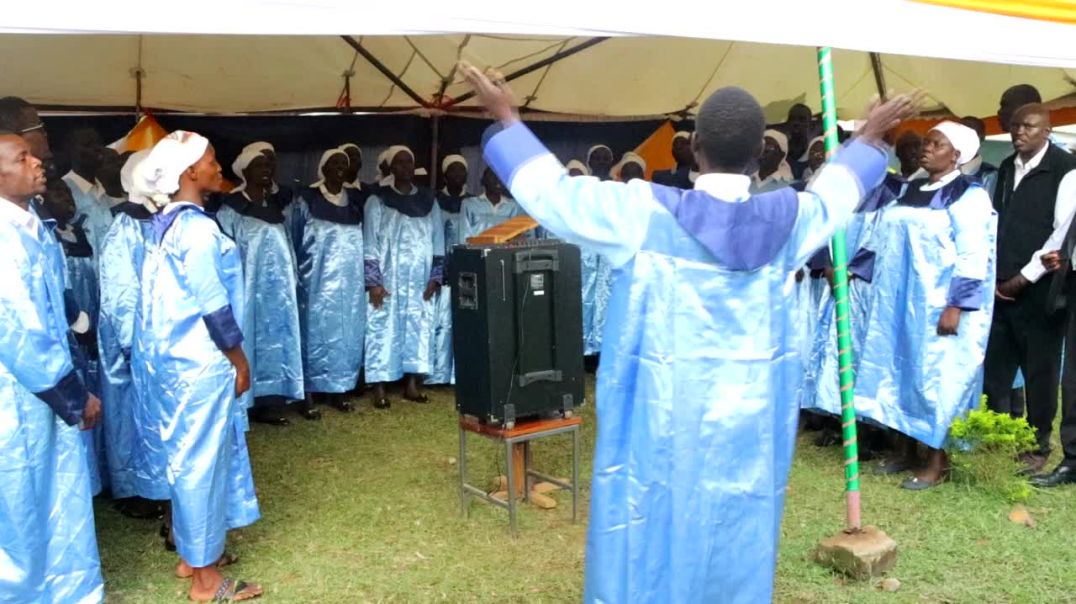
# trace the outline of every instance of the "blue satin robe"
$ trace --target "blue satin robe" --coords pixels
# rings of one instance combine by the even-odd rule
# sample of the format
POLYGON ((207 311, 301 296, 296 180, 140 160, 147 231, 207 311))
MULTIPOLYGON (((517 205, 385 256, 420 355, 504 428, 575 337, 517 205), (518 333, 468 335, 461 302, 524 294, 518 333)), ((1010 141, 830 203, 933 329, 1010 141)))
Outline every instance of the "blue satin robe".
POLYGON ((103 583, 101 578, 86 454, 77 425, 86 401, 86 389, 75 372, 68 343, 68 325, 64 307, 64 266, 62 252, 49 226, 13 207, 6 207, 0 216, 0 277, 6 285, 0 289, 0 478, 3 484, 0 495, 0 601, 5 604, 95 604, 103 601, 103 583))
POLYGON ((292 204, 288 217, 288 226, 296 251, 298 274, 298 298, 305 391, 317 393, 345 393, 355 388, 363 361, 364 341, 367 321, 363 255, 365 246, 362 222, 362 199, 356 189, 347 189, 348 208, 339 210, 352 218, 344 222, 319 217, 311 211, 311 204, 331 205, 317 189, 308 188, 301 191, 301 198, 292 204))
POLYGON ((244 301, 242 263, 235 242, 222 234, 214 220, 193 204, 175 201, 153 217, 154 246, 149 248, 143 267, 141 306, 147 349, 144 362, 151 377, 149 396, 158 408, 158 417, 151 427, 159 432, 167 460, 166 474, 172 506, 174 539, 180 557, 194 567, 211 565, 223 554, 227 530, 251 524, 260 517, 245 438, 245 411, 235 394, 235 370, 221 351, 239 345, 243 339, 235 317, 243 317, 244 301))
POLYGON ((732 175, 717 177, 739 187, 736 200, 722 201, 700 191, 686 192, 640 181, 603 184, 590 177, 568 177, 563 167, 521 123, 486 136, 485 157, 525 210, 553 234, 602 254, 615 267, 597 387, 598 427, 588 533, 584 602, 690 602, 755 603, 771 601, 782 505, 795 439, 802 366, 791 298, 796 272, 851 214, 866 188, 881 180, 886 165, 884 152, 854 141, 799 195, 789 189, 750 199, 746 179, 732 175))
MULTIPOLYGON (((446 282, 432 300, 434 307, 431 326, 430 361, 430 369, 425 378, 424 384, 439 385, 454 384, 455 380, 452 332, 451 284, 446 282)), ((464 229, 464 207, 473 197, 466 194, 461 198, 453 198, 443 191, 438 196, 442 219, 444 223, 444 242, 446 261, 451 257, 453 246, 466 244, 466 235, 464 229)))
MULTIPOLYGON (((281 215, 279 223, 269 222, 258 217, 239 213, 232 204, 236 198, 232 195, 215 215, 223 232, 237 242, 243 261, 247 305, 243 318, 244 348, 251 366, 251 385, 253 397, 276 396, 295 401, 304 399, 304 385, 295 252, 281 215)), ((243 196, 243 202, 250 202, 243 196)))
MULTIPOLYGON (((108 197, 96 187, 84 193, 70 174, 62 178, 72 192, 76 208, 75 222, 84 219, 83 225, 89 242, 97 257, 103 241, 111 225, 113 218, 108 197)), ((87 310, 92 318, 97 316, 97 307, 87 310)))
MULTIPOLYGON (((366 342, 366 380, 371 383, 390 382, 400 379, 405 374, 427 374, 430 369, 430 347, 434 302, 423 300, 423 295, 430 280, 441 281, 444 255, 444 230, 440 207, 435 201, 423 216, 409 216, 386 205, 380 197, 387 193, 379 192, 367 201, 364 221, 367 286, 382 285, 390 293, 379 310, 369 306, 366 342)), ((411 196, 427 194, 417 187, 412 189, 411 196)))
POLYGON ((100 281, 101 286, 100 309, 98 321, 98 345, 101 373, 101 396, 104 413, 103 425, 108 472, 112 496, 117 499, 136 496, 135 478, 136 450, 140 441, 136 416, 138 405, 138 391, 134 385, 131 363, 142 266, 145 255, 146 241, 153 235, 148 212, 133 204, 123 204, 101 244, 100 281))
MULTIPOLYGON (((935 449, 944 446, 952 420, 978 407, 982 390, 983 364, 993 309, 996 230, 996 215, 987 192, 975 183, 954 192, 956 181, 932 194, 930 205, 912 205, 910 192, 881 211, 876 229, 864 246, 875 255, 872 277, 864 297, 866 323, 856 378, 855 403, 857 414, 899 431, 935 449), (943 311, 950 306, 962 309, 958 332, 956 336, 938 336, 936 327, 943 311)), ((918 187, 922 182, 912 182, 908 188, 918 187)))

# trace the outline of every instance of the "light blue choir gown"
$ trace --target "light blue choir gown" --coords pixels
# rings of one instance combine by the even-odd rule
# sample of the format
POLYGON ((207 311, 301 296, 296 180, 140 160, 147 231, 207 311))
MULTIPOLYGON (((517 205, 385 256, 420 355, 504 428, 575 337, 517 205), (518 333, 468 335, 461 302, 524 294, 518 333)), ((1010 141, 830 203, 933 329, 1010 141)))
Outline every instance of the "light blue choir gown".
POLYGON ((366 378, 369 383, 391 382, 399 379, 405 374, 427 374, 430 369, 430 347, 434 302, 422 300, 429 281, 441 282, 444 268, 444 229, 440 209, 431 190, 415 187, 405 196, 391 187, 383 187, 367 201, 364 218, 366 279, 367 287, 382 286, 390 293, 379 310, 369 306, 366 342, 366 378))
MULTIPOLYGON (((433 299, 434 308, 431 328, 430 359, 430 369, 425 379, 425 383, 434 385, 455 384, 455 378, 452 333, 451 283, 446 282, 433 299)), ((451 195, 443 189, 437 196, 437 202, 441 211, 441 218, 444 223, 444 242, 446 262, 450 262, 453 246, 465 244, 467 235, 464 233, 462 207, 472 197, 465 192, 460 196, 451 195)))
POLYGON ((0 604, 95 604, 104 600, 86 455, 78 428, 88 392, 75 370, 68 342, 68 323, 64 305, 64 260, 62 250, 52 232, 53 224, 44 224, 32 213, 26 212, 5 200, 0 200, 0 278, 5 284, 0 289, 0 471, 0 593, 0 604))
POLYGON ((318 188, 305 188, 288 213, 288 225, 296 251, 298 272, 298 298, 305 391, 315 393, 345 393, 355 388, 363 362, 364 342, 367 321, 363 255, 364 251, 363 206, 366 195, 357 189, 344 188, 347 204, 340 206, 331 203, 318 188))
MULTIPOLYGON (((864 297, 869 286, 865 280, 873 260, 869 254, 857 253, 870 238, 877 225, 881 209, 899 197, 905 186, 904 179, 888 173, 882 184, 871 191, 845 227, 846 249, 853 251, 848 265, 849 277, 848 287, 853 367, 853 372, 857 369, 867 322, 867 309, 864 297)), ((806 358, 804 387, 801 392, 801 407, 811 410, 840 414, 839 372, 835 299, 827 283, 820 295, 817 321, 810 335, 811 341, 804 345, 809 352, 806 358)), ((832 260, 827 256, 823 266, 832 267, 832 260)))
MULTIPOLYGON (((63 181, 67 184, 73 196, 76 208, 75 222, 82 220, 82 226, 85 231, 89 243, 95 253, 96 262, 100 262, 97 253, 101 248, 101 244, 111 225, 113 217, 110 207, 110 200, 101 188, 95 184, 84 190, 83 188, 87 183, 72 172, 63 177, 63 181)), ((98 308, 95 306, 85 310, 92 319, 97 316, 98 308)))
POLYGON ((165 471, 172 508, 174 537, 179 557, 196 568, 213 564, 223 553, 227 530, 248 525, 260 518, 245 437, 245 411, 235 395, 236 372, 222 352, 240 345, 244 339, 235 317, 243 317, 244 301, 242 263, 234 241, 222 234, 215 221, 199 207, 188 202, 172 202, 152 218, 155 245, 149 248, 143 267, 141 304, 144 335, 148 348, 142 361, 150 378, 149 397, 159 413, 151 428, 159 432, 167 462, 165 471))
POLYGON ((103 427, 109 479, 112 496, 118 499, 137 495, 135 484, 136 453, 140 440, 140 428, 136 421, 138 409, 138 393, 133 380, 131 364, 137 308, 139 303, 141 273, 147 241, 152 235, 149 211, 139 204, 127 202, 113 208, 115 218, 101 245, 100 279, 101 289, 97 339, 99 355, 101 396, 104 413, 103 427))
POLYGON ((304 399, 304 385, 295 252, 285 224, 285 214, 291 201, 285 189, 283 194, 271 195, 267 204, 254 204, 241 192, 227 196, 216 216, 223 232, 237 243, 243 261, 247 309, 242 319, 244 338, 243 346, 251 367, 251 390, 253 398, 272 396, 294 401, 304 399))
MULTIPOLYGON (((79 215, 71 224, 61 226, 57 223, 54 233, 63 257, 65 272, 63 276, 65 287, 78 310, 86 313, 93 328, 97 328, 97 317, 93 314, 99 306, 98 295, 97 255, 89 244, 87 232, 83 228, 87 217, 79 215)), ((91 430, 82 431, 81 435, 86 452, 92 494, 96 496, 109 486, 103 422, 91 430)), ((77 340, 72 331, 68 336, 74 364, 88 390, 96 395, 101 395, 99 368, 96 352, 77 340)))
POLYGON ((864 243, 865 253, 874 257, 863 301, 866 324, 856 373, 855 404, 859 415, 899 431, 935 449, 943 446, 953 419, 978 406, 982 389, 983 365, 993 308, 996 218, 989 196, 974 180, 955 171, 939 187, 929 187, 925 181, 912 181, 898 201, 882 209, 873 233, 864 243), (946 306, 963 310, 956 336, 938 336, 937 323, 946 306))
POLYGON ((568 176, 564 168, 521 123, 499 130, 497 125, 485 136, 484 155, 526 212, 555 235, 597 252, 609 260, 614 272, 597 387, 598 428, 588 534, 584 601, 589 602, 690 602, 755 603, 771 601, 784 494, 794 445, 802 370, 792 297, 796 271, 843 225, 861 198, 865 182, 871 189, 885 174, 885 153, 860 141, 848 144, 801 195, 788 188, 752 198, 748 192, 749 178, 736 175, 702 175, 691 192, 635 180, 625 184, 568 176))

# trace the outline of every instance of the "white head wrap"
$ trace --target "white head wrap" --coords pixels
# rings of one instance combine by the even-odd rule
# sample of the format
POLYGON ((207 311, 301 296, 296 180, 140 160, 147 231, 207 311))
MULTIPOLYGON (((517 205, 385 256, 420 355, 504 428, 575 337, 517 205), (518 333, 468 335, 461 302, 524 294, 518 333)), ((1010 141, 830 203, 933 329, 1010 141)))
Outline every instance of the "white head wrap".
POLYGON ((591 174, 588 166, 579 160, 574 159, 567 162, 566 168, 569 172, 574 169, 581 171, 584 175, 588 176, 591 174))
POLYGON ((333 148, 325 151, 321 157, 317 170, 318 180, 310 185, 313 188, 319 188, 325 181, 323 171, 325 166, 330 158, 337 154, 342 155, 350 164, 350 161, 345 151, 344 151, 339 148, 333 148))
POLYGON ((180 178, 183 172, 198 161, 204 154, 209 144, 207 139, 195 133, 184 131, 175 131, 159 141, 144 160, 135 166, 133 173, 131 200, 144 205, 152 204, 161 209, 171 201, 171 197, 179 188, 180 178))
POLYGON ((691 136, 691 132, 685 131, 677 131, 673 137, 673 141, 682 138, 690 140, 691 136))
POLYGON ((462 155, 454 154, 446 156, 442 162, 442 172, 447 171, 448 167, 455 163, 459 163, 463 165, 466 170, 469 166, 467 161, 462 155))
POLYGON ((644 159, 634 152, 628 152, 623 155, 621 159, 614 167, 611 171, 613 176, 618 179, 620 178, 620 174, 623 167, 629 163, 634 163, 640 166, 645 173, 647 165, 644 159))
POLYGON ((362 158, 362 150, 357 144, 353 143, 345 143, 338 148, 342 151, 347 152, 347 149, 351 148, 355 149, 358 153, 360 158, 362 158))
POLYGON ((146 158, 150 153, 150 149, 146 149, 135 152, 129 156, 121 169, 120 176, 122 188, 129 194, 132 193, 134 187, 133 178, 133 174, 136 166, 146 158))
POLYGON ((768 179, 776 179, 791 182, 794 178, 791 167, 787 161, 788 147, 788 137, 783 133, 773 129, 764 131, 764 137, 772 138, 777 144, 782 153, 782 158, 777 169, 768 179))
POLYGON ((235 160, 231 166, 232 171, 239 180, 239 184, 231 192, 236 193, 242 191, 247 187, 246 178, 243 172, 253 160, 263 156, 263 149, 251 148, 253 145, 248 145, 235 160))
POLYGON ((810 155, 810 151, 814 144, 820 142, 824 143, 825 139, 824 136, 817 136, 809 141, 807 145, 803 155, 799 158, 798 162, 808 162, 810 155))
POLYGON ((980 142, 977 133, 973 129, 958 123, 950 121, 942 121, 930 130, 938 130, 948 139, 950 143, 959 153, 957 165, 962 165, 974 159, 979 154, 980 142))
POLYGON ((603 144, 599 144, 593 146, 588 150, 586 160, 589 167, 593 154, 600 149, 604 149, 609 152, 612 157, 612 150, 607 146, 603 144))
POLYGON ((414 161, 415 155, 406 145, 393 145, 387 149, 384 155, 385 156, 385 160, 391 167, 391 164, 397 155, 402 152, 406 152, 414 161))
POLYGON ((263 153, 266 151, 273 153, 275 156, 275 149, 273 145, 267 142, 261 141, 251 143, 244 147, 240 153, 240 155, 250 152, 259 153, 263 153))

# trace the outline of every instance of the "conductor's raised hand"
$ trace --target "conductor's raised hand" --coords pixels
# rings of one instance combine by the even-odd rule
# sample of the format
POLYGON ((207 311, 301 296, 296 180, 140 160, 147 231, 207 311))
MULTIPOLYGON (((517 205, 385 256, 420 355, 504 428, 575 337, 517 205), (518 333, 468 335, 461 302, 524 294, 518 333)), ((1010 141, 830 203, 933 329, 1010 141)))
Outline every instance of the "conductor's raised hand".
POLYGON ((509 125, 519 121, 518 106, 513 93, 501 73, 491 68, 483 71, 466 61, 461 61, 458 66, 459 70, 475 92, 479 100, 493 118, 505 125, 509 125))
POLYGON ((858 132, 858 136, 866 142, 879 143, 887 132, 918 113, 925 95, 921 90, 915 92, 899 94, 883 102, 877 101, 869 108, 866 120, 858 132))

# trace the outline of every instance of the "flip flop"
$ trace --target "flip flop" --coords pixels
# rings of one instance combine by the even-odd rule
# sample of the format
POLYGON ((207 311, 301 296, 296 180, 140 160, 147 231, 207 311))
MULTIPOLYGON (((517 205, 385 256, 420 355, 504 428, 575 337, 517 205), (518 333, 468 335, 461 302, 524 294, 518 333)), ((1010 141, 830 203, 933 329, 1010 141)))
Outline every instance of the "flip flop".
MULTIPOLYGON (((239 561, 239 557, 236 555, 225 551, 214 566, 218 569, 233 565, 239 561)), ((178 572, 174 573, 177 579, 190 579, 193 575, 193 571, 188 574, 181 574, 178 572)))
POLYGON ((251 600, 258 598, 262 595, 263 591, 261 587, 255 584, 251 584, 230 578, 225 578, 211 600, 202 600, 191 598, 189 599, 194 602, 237 602, 251 600))
POLYGON ((387 397, 383 397, 374 401, 373 406, 377 409, 387 409, 391 407, 391 402, 387 397))
POLYGON ((428 403, 429 401, 428 397, 424 394, 420 394, 416 397, 404 396, 405 400, 417 403, 422 404, 428 403))

